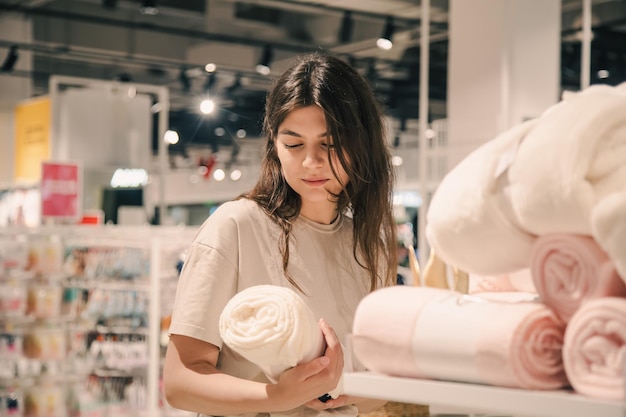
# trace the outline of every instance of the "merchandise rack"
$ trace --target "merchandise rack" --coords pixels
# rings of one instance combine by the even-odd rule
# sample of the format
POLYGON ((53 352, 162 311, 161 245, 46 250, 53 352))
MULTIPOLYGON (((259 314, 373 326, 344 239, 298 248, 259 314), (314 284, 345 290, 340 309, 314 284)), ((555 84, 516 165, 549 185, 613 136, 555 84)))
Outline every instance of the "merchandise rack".
POLYGON ((393 401, 465 409, 471 414, 526 417, 626 417, 626 402, 612 401, 587 397, 570 391, 563 390, 543 391, 518 389, 463 383, 387 376, 371 372, 349 372, 343 374, 343 385, 345 393, 349 395, 393 401))

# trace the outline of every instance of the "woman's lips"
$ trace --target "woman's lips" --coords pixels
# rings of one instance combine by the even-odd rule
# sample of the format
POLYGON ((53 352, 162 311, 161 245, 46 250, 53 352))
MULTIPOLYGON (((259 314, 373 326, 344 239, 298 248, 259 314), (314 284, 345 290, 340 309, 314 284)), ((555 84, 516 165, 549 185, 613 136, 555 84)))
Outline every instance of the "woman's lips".
POLYGON ((314 187, 319 187, 324 185, 328 180, 326 179, 303 179, 303 182, 308 185, 314 187))

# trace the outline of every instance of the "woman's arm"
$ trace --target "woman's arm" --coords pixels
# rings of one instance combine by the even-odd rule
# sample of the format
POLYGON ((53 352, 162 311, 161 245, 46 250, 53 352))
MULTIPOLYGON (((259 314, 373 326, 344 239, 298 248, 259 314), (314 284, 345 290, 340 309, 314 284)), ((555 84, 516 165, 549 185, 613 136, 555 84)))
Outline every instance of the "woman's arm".
MULTIPOLYGON (((164 366, 164 388, 167 401, 174 407, 190 411, 213 415, 241 414, 248 412, 261 412, 284 411, 295 408, 316 398, 333 389, 341 375, 342 363, 338 356, 343 354, 332 349, 327 351, 326 355, 295 367, 283 373, 276 384, 268 384, 246 380, 222 373, 215 368, 220 350, 215 346, 197 339, 180 335, 171 335, 164 366)), ((333 332, 326 337, 335 337, 333 332)))

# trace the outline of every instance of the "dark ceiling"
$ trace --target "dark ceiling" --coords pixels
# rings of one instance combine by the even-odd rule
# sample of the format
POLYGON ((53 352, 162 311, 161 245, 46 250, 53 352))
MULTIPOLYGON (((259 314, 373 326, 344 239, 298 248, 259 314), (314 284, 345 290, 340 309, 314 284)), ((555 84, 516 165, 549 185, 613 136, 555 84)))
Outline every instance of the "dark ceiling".
MULTIPOLYGON (((145 1, 112 0, 0 0, 0 14, 12 14, 33 20, 33 36, 29 42, 17 42, 0 38, 0 51, 15 45, 18 50, 32 52, 32 62, 27 70, 15 68, 0 75, 32 78, 34 96, 47 93, 49 77, 54 74, 81 77, 125 81, 169 87, 171 96, 170 126, 179 130, 183 142, 204 145, 217 143, 209 124, 197 111, 199 100, 208 93, 221 99, 220 112, 233 130, 241 127, 258 132, 264 97, 273 77, 280 73, 295 54, 305 51, 326 50, 342 55, 367 76, 389 115, 400 120, 418 119, 420 0, 317 0, 158 0, 158 14, 141 14, 140 7, 145 1), (394 18, 394 49, 383 52, 374 45, 388 18, 394 18), (255 64, 266 47, 271 47, 273 59, 272 71, 266 77, 255 72, 255 64), (217 63, 217 71, 210 75, 203 68, 209 62, 217 63), (350 26, 343 24, 348 15, 350 26)), ((616 84, 626 80, 626 1, 594 0, 593 7, 592 83, 616 84)), ((448 0, 433 0, 431 4, 431 32, 429 86, 431 119, 446 118, 448 42, 448 0)), ((562 0, 561 84, 563 89, 576 90, 580 83, 580 40, 582 0, 562 0)))

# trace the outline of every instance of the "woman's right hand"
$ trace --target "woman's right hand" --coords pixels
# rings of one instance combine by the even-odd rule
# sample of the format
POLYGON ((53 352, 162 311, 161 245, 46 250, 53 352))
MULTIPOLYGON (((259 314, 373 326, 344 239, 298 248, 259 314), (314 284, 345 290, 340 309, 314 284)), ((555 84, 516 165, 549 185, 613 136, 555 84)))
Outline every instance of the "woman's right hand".
POLYGON ((268 394, 280 398, 280 402, 292 403, 291 409, 313 401, 319 402, 319 407, 312 407, 321 409, 328 408, 325 404, 316 399, 336 388, 342 375, 344 366, 344 359, 342 347, 335 332, 325 320, 321 319, 319 323, 327 345, 324 355, 320 357, 294 367, 284 372, 279 378, 277 383, 268 387, 268 394))

